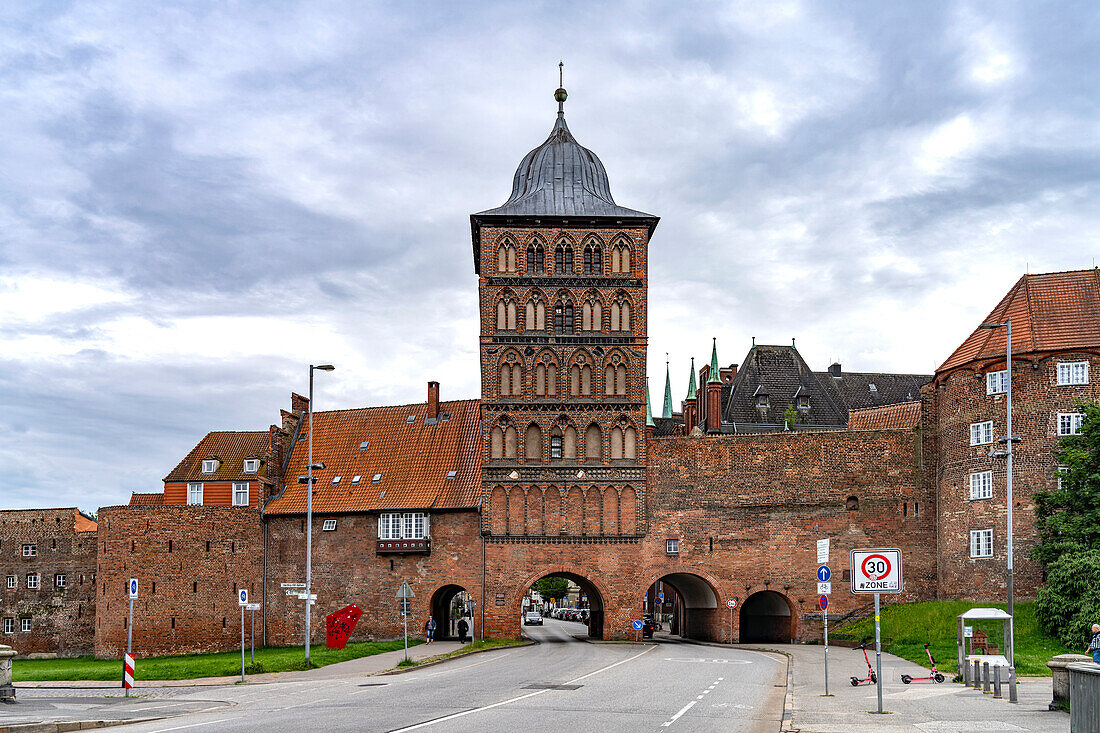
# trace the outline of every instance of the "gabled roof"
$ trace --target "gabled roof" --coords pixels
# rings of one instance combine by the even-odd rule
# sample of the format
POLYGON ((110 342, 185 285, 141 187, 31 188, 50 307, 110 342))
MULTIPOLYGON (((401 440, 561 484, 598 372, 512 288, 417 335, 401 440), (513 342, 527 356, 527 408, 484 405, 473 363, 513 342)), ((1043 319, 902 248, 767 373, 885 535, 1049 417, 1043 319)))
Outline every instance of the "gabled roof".
POLYGON ((831 383, 840 393, 842 402, 848 410, 862 409, 870 407, 920 400, 921 387, 932 379, 932 375, 853 372, 841 372, 839 379, 826 372, 818 372, 817 377, 824 382, 831 383))
POLYGON ((133 492, 128 506, 160 506, 164 505, 164 493, 145 493, 133 492))
POLYGON ((796 402, 796 397, 810 397, 809 411, 800 411, 801 423, 808 425, 844 425, 847 421, 847 409, 842 403, 836 390, 821 382, 794 347, 787 345, 753 345, 734 377, 725 406, 723 421, 731 423, 751 423, 784 424, 784 410, 796 402), (763 394, 768 396, 768 407, 762 408, 756 405, 763 394))
POLYGON ((914 401, 876 407, 853 410, 848 415, 848 430, 856 430, 912 429, 919 425, 921 414, 921 401, 914 401))
POLYGON ((239 480, 258 480, 264 471, 262 459, 256 473, 243 473, 243 462, 245 458, 253 455, 262 456, 267 452, 270 440, 269 431, 219 431, 208 433, 175 468, 163 479, 167 483, 194 481, 217 482, 239 480), (202 470, 202 460, 216 456, 220 461, 217 472, 205 475, 202 470))
POLYGON ((82 514, 78 509, 74 509, 74 528, 75 532, 95 532, 98 528, 97 522, 82 514))
MULTIPOLYGON (((325 464, 325 469, 314 472, 313 511, 318 512, 346 512, 388 509, 445 509, 477 507, 480 490, 481 454, 480 405, 478 400, 439 402, 440 420, 429 419, 427 404, 365 408, 314 413, 313 460, 325 464), (454 479, 446 478, 450 471, 456 471, 454 479), (378 484, 371 480, 381 473, 378 484), (352 483, 355 476, 361 477, 358 483, 352 483), (339 476, 339 484, 332 483, 339 476)), ((306 476, 308 423, 303 422, 300 440, 293 446, 284 476, 286 488, 265 506, 265 514, 298 514, 306 512, 306 485, 297 483, 297 476, 306 476)))
MULTIPOLYGON (((1012 322, 1013 354, 1054 351, 1100 346, 1100 269, 1023 275, 983 321, 1001 323, 1010 317, 1012 322)), ((1003 358, 1006 350, 1006 334, 1003 328, 988 330, 976 328, 937 370, 936 375, 977 360, 1003 358)))

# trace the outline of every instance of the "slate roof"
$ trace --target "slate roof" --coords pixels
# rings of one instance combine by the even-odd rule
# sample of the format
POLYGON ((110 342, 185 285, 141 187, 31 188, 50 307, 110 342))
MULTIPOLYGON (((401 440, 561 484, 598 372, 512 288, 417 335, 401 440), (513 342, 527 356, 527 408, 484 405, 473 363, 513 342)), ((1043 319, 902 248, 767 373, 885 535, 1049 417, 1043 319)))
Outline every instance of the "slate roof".
POLYGON ((921 411, 921 401, 916 401, 854 410, 849 413, 848 420, 848 430, 856 430, 913 429, 920 423, 921 411))
POLYGON ((826 372, 820 372, 816 374, 820 380, 830 382, 837 388, 841 395, 841 400, 848 410, 859 409, 897 403, 920 400, 920 388, 931 380, 933 375, 850 372, 841 372, 841 377, 837 378, 826 372))
POLYGON ((164 505, 164 493, 145 493, 133 492, 128 506, 160 506, 164 505))
POLYGON ((226 481, 259 480, 264 471, 264 458, 269 446, 269 431, 217 431, 208 433, 182 461, 163 479, 167 484, 189 481, 221 482, 226 481), (212 474, 202 473, 202 460, 217 457, 220 461, 217 471, 212 474), (243 462, 245 458, 259 458, 257 473, 243 473, 243 462))
MULTIPOLYGON (((313 461, 324 463, 326 468, 314 473, 313 511, 318 512, 356 512, 387 509, 449 509, 477 507, 479 501, 481 464, 480 402, 476 400, 439 402, 440 417, 448 413, 449 420, 429 421, 427 403, 322 412, 314 413, 313 461), (378 483, 372 482, 375 474, 382 474, 378 483), (450 471, 457 472, 453 479, 446 478, 450 471), (340 476, 339 484, 332 484, 335 476, 340 476), (358 483, 352 483, 355 476, 361 477, 358 483)), ((265 514, 298 514, 306 512, 306 485, 297 483, 297 477, 306 475, 307 455, 307 423, 303 422, 301 437, 291 452, 285 473, 285 489, 265 505, 265 514)))
MULTIPOLYGON (((1013 354, 1053 351, 1100 346, 1100 270, 1095 269, 1023 275, 983 321, 1000 323, 1011 317, 1013 329, 1013 354)), ((977 327, 937 370, 937 375, 976 360, 1003 358, 1006 350, 1006 329, 983 330, 977 327)))

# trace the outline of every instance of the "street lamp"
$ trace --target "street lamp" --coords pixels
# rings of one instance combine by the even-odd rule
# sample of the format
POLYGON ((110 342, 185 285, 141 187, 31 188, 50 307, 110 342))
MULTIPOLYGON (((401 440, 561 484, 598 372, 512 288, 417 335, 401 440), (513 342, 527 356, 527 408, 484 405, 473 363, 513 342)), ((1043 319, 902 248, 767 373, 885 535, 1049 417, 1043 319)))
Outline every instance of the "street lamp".
POLYGON ((981 324, 979 328, 985 330, 1006 329, 1006 371, 1007 375, 1006 398, 1006 435, 997 442, 1006 444, 1003 451, 995 450, 989 454, 995 457, 1005 456, 1006 460, 1007 541, 1007 579, 1008 613, 1011 618, 1009 622, 1009 648, 1007 648, 1009 665, 1014 667, 1014 590, 1013 561, 1014 554, 1013 543, 1013 444, 1020 439, 1014 435, 1012 429, 1012 351, 1011 318, 1006 318, 1003 323, 990 322, 981 324))
POLYGON ((311 590, 311 549, 312 527, 312 497, 314 482, 313 471, 324 469, 324 463, 315 464, 313 460, 313 393, 314 371, 318 370, 330 372, 334 370, 334 366, 330 364, 315 365, 310 364, 309 369, 309 398, 307 407, 309 414, 308 443, 308 459, 306 480, 307 486, 306 552, 305 635, 304 644, 305 662, 308 669, 310 658, 310 635, 312 595, 311 590))

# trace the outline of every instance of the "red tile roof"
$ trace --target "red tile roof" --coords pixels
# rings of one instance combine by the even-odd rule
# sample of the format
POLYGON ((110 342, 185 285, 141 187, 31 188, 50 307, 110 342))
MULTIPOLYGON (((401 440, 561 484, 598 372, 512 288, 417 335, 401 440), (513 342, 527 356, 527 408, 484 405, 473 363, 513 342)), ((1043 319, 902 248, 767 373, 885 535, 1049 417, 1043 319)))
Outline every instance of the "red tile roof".
MULTIPOLYGON (((313 461, 325 463, 326 469, 315 472, 314 512, 338 512, 409 508, 476 508, 480 491, 481 454, 480 405, 478 400, 439 402, 440 414, 449 413, 449 420, 426 425, 428 404, 354 409, 314 413, 313 461), (457 471, 455 479, 447 479, 448 471, 457 471), (372 483, 374 474, 382 474, 379 483, 372 483), (334 476, 341 477, 338 486, 332 483, 334 476), (357 484, 351 483, 356 475, 361 477, 357 484)), ((306 486, 295 479, 306 474, 308 424, 303 417, 302 433, 292 452, 285 473, 286 489, 266 505, 265 514, 288 514, 306 512, 306 486)))
POLYGON ((133 492, 128 506, 159 506, 164 505, 164 493, 143 493, 133 492))
POLYGON ((74 528, 75 532, 96 532, 98 527, 97 522, 81 514, 78 509, 74 509, 74 528))
MULTIPOLYGON (((1003 322, 1010 317, 1013 329, 1013 354, 1066 350, 1100 345, 1100 269, 1085 270, 1028 275, 1023 276, 1004 297, 983 322, 1003 322)), ((977 328, 937 370, 937 375, 976 360, 991 359, 1004 356, 1006 347, 1005 329, 982 330, 977 328)))
POLYGON ((164 478, 164 482, 258 480, 264 473, 264 458, 269 446, 269 431, 217 431, 207 434, 183 460, 164 478), (202 460, 215 457, 221 461, 216 472, 209 474, 202 473, 202 460), (243 473, 243 460, 250 457, 260 459, 257 473, 243 473))
POLYGON ((848 418, 848 430, 856 430, 913 429, 919 425, 921 414, 921 401, 908 402, 850 411, 848 418))

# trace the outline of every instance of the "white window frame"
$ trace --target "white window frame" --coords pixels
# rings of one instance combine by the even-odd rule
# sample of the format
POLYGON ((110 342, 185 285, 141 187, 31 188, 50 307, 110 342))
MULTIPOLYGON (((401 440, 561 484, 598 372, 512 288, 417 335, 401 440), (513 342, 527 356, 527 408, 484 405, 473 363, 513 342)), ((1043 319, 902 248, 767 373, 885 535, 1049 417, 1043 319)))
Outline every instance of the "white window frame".
POLYGON ((988 499, 992 498, 992 470, 974 472, 969 474, 970 480, 970 491, 969 496, 970 500, 988 499))
POLYGON ((32 631, 32 619, 28 617, 21 618, 21 632, 28 632, 32 631))
POLYGON ((34 573, 30 573, 26 575, 26 588, 30 590, 36 590, 40 588, 40 575, 36 572, 34 573))
POLYGON ((6 617, 4 620, 4 634, 10 634, 14 633, 15 623, 14 617, 6 617))
POLYGON ((1057 363, 1057 386, 1070 386, 1085 385, 1089 384, 1089 362, 1085 359, 1084 361, 1064 362, 1057 363))
POLYGON ((1067 413, 1058 413, 1058 436, 1069 436, 1079 434, 1084 420, 1084 413, 1072 412, 1067 413))
POLYGON ((65 574, 55 574, 54 584, 56 588, 62 589, 66 588, 66 578, 65 574))
POLYGON ((1056 478, 1057 482, 1057 487, 1056 487, 1059 492, 1063 490, 1063 483, 1065 476, 1069 471, 1068 467, 1062 466, 1058 466, 1056 470, 1057 476, 1056 478))
POLYGON ((993 557, 993 529, 970 530, 970 557, 975 558, 989 558, 993 557))
POLYGON ((337 519, 324 519, 323 524, 322 531, 335 531, 337 527, 337 519))
POLYGON ((258 470, 259 459, 245 459, 243 463, 243 473, 255 474, 258 470))
POLYGON ((1006 370, 992 371, 986 374, 986 390, 987 395, 1002 394, 1007 392, 1008 384, 1008 371, 1006 370))
POLYGON ((36 544, 22 544, 22 557, 37 557, 37 548, 36 544))
POLYGON ((16 581, 17 576, 13 575, 7 575, 6 586, 9 589, 13 589, 17 587, 17 579, 16 581))
POLYGON ((666 539, 666 554, 672 555, 675 554, 679 554, 679 545, 680 541, 677 537, 677 539, 666 539))
POLYGON ((204 459, 202 462, 202 474, 214 474, 218 469, 218 461, 213 459, 204 459))
POLYGON ((187 498, 186 496, 187 505, 194 505, 199 506, 203 505, 204 493, 204 483, 188 483, 187 486, 187 498))
POLYGON ((971 423, 970 428, 970 446, 993 444, 993 420, 989 420, 979 422, 971 423))
POLYGON ((430 519, 428 514, 423 512, 387 512, 380 515, 379 520, 379 539, 384 540, 415 539, 427 539, 430 535, 430 519))
POLYGON ((234 482, 232 486, 233 493, 232 502, 233 506, 240 506, 245 507, 249 506, 250 496, 250 484, 247 482, 234 482), (243 503, 239 498, 243 492, 243 503))

